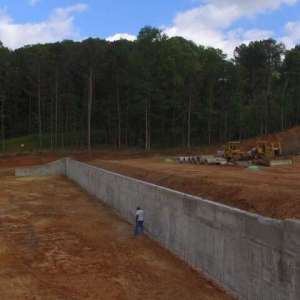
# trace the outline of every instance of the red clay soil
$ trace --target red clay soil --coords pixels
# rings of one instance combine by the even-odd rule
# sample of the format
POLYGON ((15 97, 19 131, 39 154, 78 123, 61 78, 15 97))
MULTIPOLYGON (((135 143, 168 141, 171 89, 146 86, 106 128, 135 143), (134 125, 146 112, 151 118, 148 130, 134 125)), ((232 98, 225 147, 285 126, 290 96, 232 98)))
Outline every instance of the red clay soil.
POLYGON ((32 154, 28 155, 20 154, 12 154, 4 155, 0 156, 0 169, 7 169, 17 167, 29 166, 43 164, 56 160, 62 157, 62 155, 60 155, 53 153, 48 153, 46 154, 32 154))
POLYGON ((122 160, 145 157, 152 157, 156 152, 146 153, 140 150, 132 151, 134 150, 124 150, 122 151, 109 149, 107 150, 94 150, 90 155, 87 151, 57 152, 44 152, 32 154, 12 154, 0 155, 0 170, 13 168, 18 167, 23 167, 36 165, 40 165, 66 157, 70 157, 82 161, 88 161, 92 159, 101 157, 101 159, 106 160, 111 160, 115 159, 122 160))
MULTIPOLYGON (((17 167, 43 164, 67 156, 99 166, 109 170, 167 187, 187 193, 203 197, 221 203, 266 216, 280 219, 293 218, 300 219, 300 158, 296 159, 294 166, 265 168, 261 168, 259 172, 252 172, 242 167, 178 165, 174 163, 168 163, 162 158, 161 153, 150 153, 146 155, 138 151, 113 151, 103 150, 92 153, 92 157, 85 152, 63 153, 59 154, 51 153, 36 155, 13 155, 0 157, 0 175, 13 175, 13 168, 17 167)), ((175 154, 178 150, 174 151, 170 154, 175 154)))
POLYGON ((281 144, 282 150, 284 155, 291 155, 300 154, 300 126, 299 126, 277 133, 271 134, 261 137, 250 139, 243 141, 242 140, 242 144, 241 148, 244 150, 249 150, 255 146, 257 142, 257 141, 264 140, 270 142, 280 142, 281 144))
POLYGON ((242 167, 220 166, 211 166, 181 165, 174 163, 170 163, 158 158, 145 158, 147 159, 117 160, 112 161, 102 160, 97 160, 91 161, 91 164, 99 166, 112 171, 187 193, 203 197, 221 203, 266 216, 279 219, 296 218, 300 219, 300 160, 295 160, 294 166, 289 166, 266 168, 261 167, 259 171, 254 172, 242 167))
POLYGON ((17 178, 12 177, 0 177, 0 300, 166 300, 233 300, 227 294, 156 243, 145 237, 133 238, 132 227, 121 220, 108 208, 97 202, 66 179, 61 177, 45 178, 17 178))

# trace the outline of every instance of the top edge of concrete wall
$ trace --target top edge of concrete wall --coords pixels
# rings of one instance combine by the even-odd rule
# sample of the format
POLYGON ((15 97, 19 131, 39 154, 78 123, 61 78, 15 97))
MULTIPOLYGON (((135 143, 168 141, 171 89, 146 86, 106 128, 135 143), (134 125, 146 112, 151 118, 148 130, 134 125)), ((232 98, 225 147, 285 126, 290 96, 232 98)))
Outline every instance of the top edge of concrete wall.
MULTIPOLYGON (((131 181, 137 182, 153 187, 160 189, 160 190, 172 192, 185 198, 192 198, 192 199, 201 201, 210 205, 217 206, 220 208, 228 209, 234 213, 234 212, 241 213, 248 215, 250 217, 258 219, 261 223, 276 222, 280 222, 285 220, 267 217, 257 213, 253 213, 237 208, 230 206, 217 202, 210 200, 194 195, 181 192, 173 189, 158 185, 145 181, 131 177, 114 172, 95 166, 68 158, 66 158, 66 162, 69 160, 76 161, 76 163, 91 167, 97 170, 101 170, 107 173, 108 174, 114 175, 131 181)), ((300 224, 300 220, 296 219, 285 219, 286 221, 290 221, 295 222, 300 224)))
POLYGON ((67 158, 64 158, 59 160, 55 161, 42 165, 37 165, 29 167, 25 167, 17 168, 15 170, 15 176, 18 177, 34 177, 51 176, 66 175, 66 164, 67 158))
POLYGON ((180 196, 187 199, 191 199, 200 201, 209 205, 216 206, 227 211, 231 211, 233 213, 242 213, 246 215, 252 219, 257 219, 261 223, 270 223, 286 221, 291 221, 298 224, 297 226, 300 226, 300 219, 286 219, 282 220, 274 218, 263 216, 257 213, 253 213, 237 208, 230 206, 217 202, 203 198, 198 196, 185 193, 162 186, 161 186, 145 181, 131 177, 107 170, 90 164, 74 160, 68 157, 62 159, 48 163, 43 165, 39 165, 31 167, 21 168, 15 168, 15 176, 19 177, 26 176, 36 176, 67 175, 67 166, 63 166, 70 160, 75 161, 76 163, 87 166, 96 170, 100 170, 106 173, 123 178, 127 180, 141 183, 146 185, 152 187, 159 189, 163 191, 171 192, 175 193, 180 196))

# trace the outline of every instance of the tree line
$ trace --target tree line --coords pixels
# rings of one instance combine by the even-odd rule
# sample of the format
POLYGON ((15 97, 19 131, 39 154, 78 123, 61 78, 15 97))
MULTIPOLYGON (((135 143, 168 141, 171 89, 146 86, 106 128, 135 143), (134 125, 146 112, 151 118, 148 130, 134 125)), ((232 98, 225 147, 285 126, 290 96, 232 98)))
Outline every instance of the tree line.
POLYGON ((0 121, 2 150, 5 150, 5 141, 9 138, 32 135, 38 140, 39 148, 87 147, 91 149, 95 145, 108 145, 118 147, 144 147, 147 151, 154 147, 190 147, 194 145, 217 143, 262 135, 285 129, 300 124, 300 45, 288 51, 283 44, 271 39, 252 42, 248 45, 243 44, 235 49, 233 59, 228 59, 222 50, 200 46, 181 37, 168 37, 156 28, 146 27, 140 31, 136 41, 121 40, 113 42, 90 38, 81 42, 67 40, 57 43, 27 46, 12 51, 0 44, 0 121))

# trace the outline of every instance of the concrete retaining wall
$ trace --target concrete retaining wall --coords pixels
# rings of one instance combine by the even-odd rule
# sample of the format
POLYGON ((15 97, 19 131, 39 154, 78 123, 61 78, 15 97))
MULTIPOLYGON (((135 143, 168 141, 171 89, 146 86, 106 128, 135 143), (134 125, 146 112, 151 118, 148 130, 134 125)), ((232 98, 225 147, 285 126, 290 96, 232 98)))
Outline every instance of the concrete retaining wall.
POLYGON ((37 166, 25 168, 19 168, 15 169, 15 175, 19 177, 32 176, 36 177, 43 176, 48 176, 65 175, 66 173, 66 159, 56 161, 41 166, 37 166))
POLYGON ((65 174, 89 193, 100 199, 112 207, 129 222, 134 222, 134 215, 136 206, 144 207, 146 216, 145 225, 146 229, 150 236, 157 240, 163 245, 195 268, 206 274, 240 299, 251 300, 300 300, 300 222, 295 220, 280 221, 266 218, 195 197, 157 186, 103 170, 83 163, 66 159, 65 174))

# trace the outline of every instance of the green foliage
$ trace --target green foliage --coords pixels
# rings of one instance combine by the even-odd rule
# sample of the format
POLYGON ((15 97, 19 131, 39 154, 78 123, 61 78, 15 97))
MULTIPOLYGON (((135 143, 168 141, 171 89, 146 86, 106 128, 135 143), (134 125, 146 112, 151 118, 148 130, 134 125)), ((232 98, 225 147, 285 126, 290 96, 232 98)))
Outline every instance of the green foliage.
MULTIPOLYGON (((39 150, 39 142, 38 135, 29 135, 31 136, 27 136, 9 139, 4 142, 3 146, 1 142, 0 144, 2 150, 4 146, 4 151, 7 152, 20 153, 25 152, 23 153, 31 152, 39 150)), ((51 148, 46 146, 48 141, 48 136, 44 136, 44 143, 46 149, 51 148)))
POLYGON ((228 59, 221 50, 197 45, 180 37, 167 37, 161 30, 151 27, 144 27, 134 42, 123 40, 112 42, 90 38, 82 42, 66 41, 59 43, 29 46, 13 51, 8 50, 0 42, 0 146, 2 151, 28 151, 48 148, 55 149, 70 147, 85 147, 87 143, 88 111, 89 95, 92 95, 91 131, 91 141, 93 145, 103 144, 117 146, 159 147, 182 146, 215 143, 269 133, 299 124, 300 118, 300 45, 286 52, 284 45, 272 39, 252 42, 248 45, 244 44, 236 48, 233 61, 228 59), (14 138, 19 136, 26 138, 14 138))

